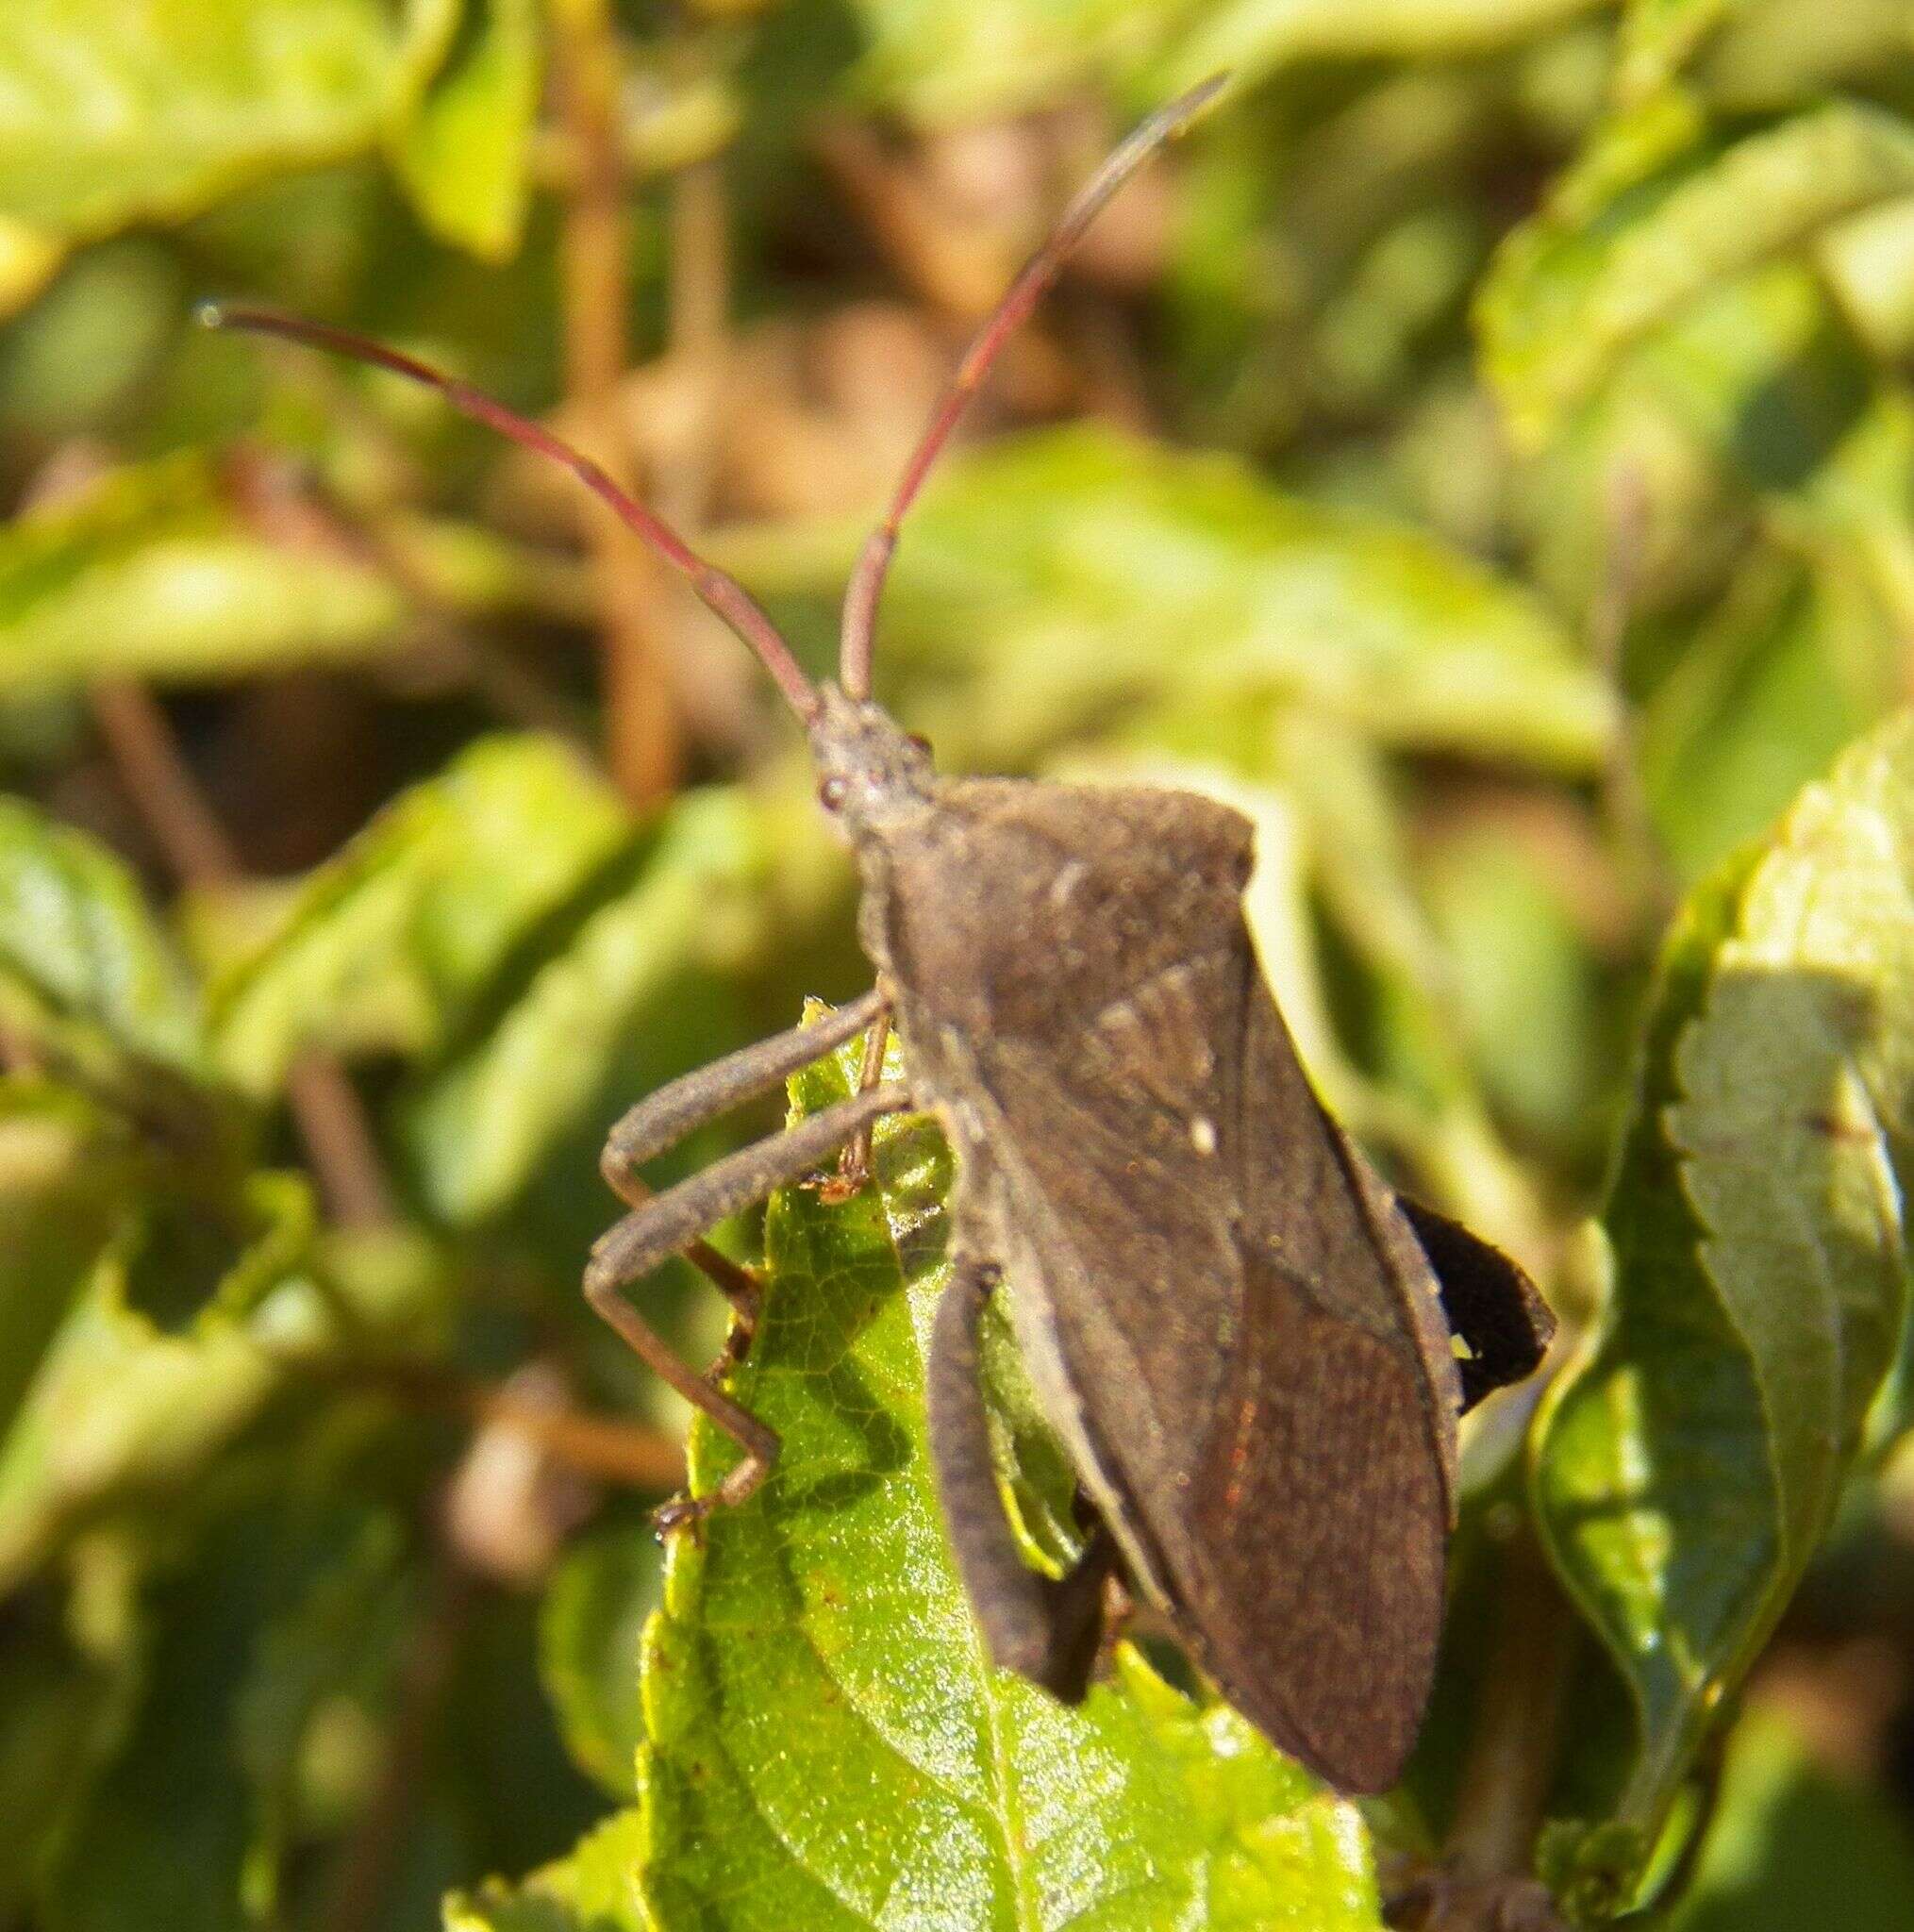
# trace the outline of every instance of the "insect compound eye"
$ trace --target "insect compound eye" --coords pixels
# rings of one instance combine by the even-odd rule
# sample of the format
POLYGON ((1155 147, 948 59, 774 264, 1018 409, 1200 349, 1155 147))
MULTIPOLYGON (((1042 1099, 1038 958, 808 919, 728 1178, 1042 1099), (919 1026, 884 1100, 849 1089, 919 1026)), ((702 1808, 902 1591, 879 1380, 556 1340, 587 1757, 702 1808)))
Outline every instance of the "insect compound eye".
POLYGON ((833 774, 824 778, 818 786, 817 796, 822 806, 828 811, 836 812, 842 807, 848 794, 847 781, 840 775, 833 774))

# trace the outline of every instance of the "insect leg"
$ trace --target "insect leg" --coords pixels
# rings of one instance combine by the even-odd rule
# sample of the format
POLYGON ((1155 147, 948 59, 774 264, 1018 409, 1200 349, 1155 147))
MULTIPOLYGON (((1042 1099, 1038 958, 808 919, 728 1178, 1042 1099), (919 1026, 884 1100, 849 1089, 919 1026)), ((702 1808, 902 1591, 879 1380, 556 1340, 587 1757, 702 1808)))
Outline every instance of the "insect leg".
MULTIPOLYGON (((889 1011, 881 994, 876 990, 811 1024, 791 1029, 731 1055, 666 1085, 629 1110, 615 1125, 600 1158, 601 1172, 611 1190, 632 1209, 642 1208, 654 1195, 636 1172, 641 1163, 666 1150, 730 1108, 776 1086, 794 1071, 817 1059, 863 1028, 881 1023, 889 1011)), ((757 1314, 757 1288, 750 1272, 700 1239, 684 1242, 681 1251, 729 1300, 741 1318, 740 1344, 747 1341, 757 1314)))
POLYGON ((815 1061, 889 1012, 883 994, 877 989, 811 1024, 791 1029, 732 1054, 667 1084, 633 1108, 613 1127, 601 1158, 601 1169, 608 1185, 623 1196, 634 1168, 671 1147, 730 1108, 776 1087, 793 1072, 815 1061))
MULTIPOLYGON (((869 1182, 873 1132, 868 1127, 850 1142, 842 1154, 836 1175, 825 1185, 824 1197, 832 1201, 849 1199, 869 1182)), ((890 1028, 890 1016, 888 1008, 879 1011, 865 1037, 858 1079, 860 1092, 877 1085, 882 1076, 883 1064, 890 1028)))
POLYGON ((585 1298, 643 1361, 685 1399, 706 1413, 744 1449, 745 1457, 709 1496, 666 1506, 657 1518, 662 1528, 702 1516, 713 1507, 743 1500, 768 1474, 779 1448, 775 1432, 678 1357, 620 1291, 624 1285, 641 1277, 723 1218, 761 1199, 777 1187, 812 1170, 876 1118, 915 1105, 909 1089, 890 1084, 860 1093, 766 1141, 745 1147, 636 1208, 595 1243, 584 1276, 585 1298))
POLYGON ((927 1370, 928 1439, 953 1552, 992 1659, 1074 1704, 1084 1696, 1100 1637, 1103 1585, 1115 1557, 1114 1544, 1102 1526, 1077 1566, 1059 1581, 1041 1576, 1024 1562, 1005 1514, 993 1465, 980 1374, 979 1321, 1000 1274, 996 1267, 961 1257, 936 1312, 927 1370))

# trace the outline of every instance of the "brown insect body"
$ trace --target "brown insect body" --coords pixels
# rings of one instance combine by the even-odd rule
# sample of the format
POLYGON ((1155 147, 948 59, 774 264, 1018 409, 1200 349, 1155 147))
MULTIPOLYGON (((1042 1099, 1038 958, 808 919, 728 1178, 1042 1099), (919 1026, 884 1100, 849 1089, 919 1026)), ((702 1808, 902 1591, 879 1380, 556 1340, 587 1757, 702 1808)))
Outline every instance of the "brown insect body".
POLYGON ((966 354, 849 586, 838 685, 814 686, 762 608, 586 457, 482 393, 390 348, 268 310, 208 310, 207 320, 342 351, 441 391, 458 408, 563 464, 676 569, 753 649, 809 733, 824 803, 853 847, 864 878, 859 928, 878 986, 849 1008, 689 1074, 633 1108, 611 1134, 601 1166, 630 1211, 593 1248, 585 1294, 648 1364, 740 1442, 744 1457, 710 1493, 667 1505, 659 1524, 679 1527, 749 1495, 775 1465, 777 1438, 721 1385, 680 1360, 623 1291, 671 1254, 688 1253, 739 1308, 732 1360, 752 1331, 757 1283, 699 1239, 708 1227, 843 1150, 842 1185, 861 1180, 871 1125, 885 1113, 924 1108, 938 1115, 958 1156, 952 1277, 938 1306, 927 1373, 931 1451, 957 1565, 993 1656, 1066 1697, 1081 1696, 1097 1644, 1104 1574, 1118 1557, 1240 1709, 1279 1745, 1345 1790, 1377 1790, 1394 1780, 1414 1737, 1435 1662, 1461 1407, 1536 1366, 1553 1324, 1518 1268, 1452 1222, 1391 1194, 1316 1100, 1259 969, 1242 914, 1252 827, 1234 810, 1182 791, 940 777, 927 751, 868 698, 875 610, 902 518, 992 357, 1122 180, 1215 95, 1215 81, 1171 104, 1124 142, 1072 205, 966 354), (1073 1575, 1050 1582, 1023 1564, 1003 1511, 978 1373, 978 1319, 1004 1280, 1023 1354, 1101 1524, 1073 1575), (860 1031, 868 1037, 859 1092, 774 1139, 738 1150, 654 1199, 639 1165, 860 1031), (896 1023, 908 1078, 881 1084, 882 1041, 896 1023))
POLYGON ((811 742, 864 876, 860 937, 892 999, 911 1086, 939 1116, 959 1157, 954 1237, 967 1256, 1005 1270, 1014 1327, 1039 1393, 1134 1579, 1174 1621, 1237 1706, 1282 1746, 1350 1789, 1381 1789, 1399 1770, 1427 1690, 1440 1626, 1461 1392, 1434 1274, 1398 1205, 1316 1103, 1254 954, 1240 902, 1251 865, 1251 824, 1234 810, 1185 792, 941 778, 883 712, 827 688, 811 742))

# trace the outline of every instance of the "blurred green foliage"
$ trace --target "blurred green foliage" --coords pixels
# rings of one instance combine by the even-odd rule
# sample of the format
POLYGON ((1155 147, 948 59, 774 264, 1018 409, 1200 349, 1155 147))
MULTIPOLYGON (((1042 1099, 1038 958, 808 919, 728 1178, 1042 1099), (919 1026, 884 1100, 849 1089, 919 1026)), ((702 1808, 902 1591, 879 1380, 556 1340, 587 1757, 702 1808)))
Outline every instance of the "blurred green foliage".
MULTIPOLYGON (((1914 1588, 1905 1212, 1914 1145, 1914 7, 1902 0, 17 0, 0 20, 0 1926, 592 1932, 801 1925, 1345 1927, 1478 1923, 1538 1873, 1558 1923, 1898 1927, 1914 1915, 1914 1588), (395 340, 619 455, 824 668, 836 593, 954 354, 1074 183, 1134 116, 1223 64, 1226 98, 1109 210, 908 523, 883 616, 879 689, 950 768, 1163 780, 1213 792, 1256 821, 1257 943, 1320 1089, 1394 1175, 1523 1254, 1565 1318, 1552 1374, 1469 1424, 1450 1634, 1431 1720, 1402 1791, 1357 1808, 1313 1786, 1145 1641, 1074 1713, 984 1669, 946 1558, 923 1457, 920 1335, 940 1283, 948 1155, 921 1122, 881 1139, 878 1186, 838 1208, 795 1189, 718 1241, 764 1264, 768 1315, 738 1384, 786 1434, 787 1458, 758 1498, 662 1557, 649 1530, 685 1418, 582 1307, 579 1264, 613 1208, 595 1166, 607 1123, 652 1085, 861 988, 848 867, 815 813, 794 736, 727 639, 658 575, 613 597, 567 487, 387 377, 192 326, 202 296, 257 297, 395 340), (623 746, 662 717, 674 771, 637 788, 623 746), (632 375, 607 404, 582 372, 616 339, 632 375), (612 201, 589 111, 607 75, 612 201), (654 675, 628 673, 632 601, 654 675)), ((987 1351, 1007 1487, 1037 1563, 1072 1541, 1067 1476, 1001 1333, 987 1351)), ((717 1346, 723 1312, 676 1263, 637 1292, 693 1360, 717 1346)), ((707 1131, 657 1168, 660 1184, 774 1119, 707 1131)), ((715 1481, 730 1450, 701 1423, 689 1435, 693 1483, 715 1481)), ((841 1089, 842 1056, 795 1083, 800 1110, 841 1089)))

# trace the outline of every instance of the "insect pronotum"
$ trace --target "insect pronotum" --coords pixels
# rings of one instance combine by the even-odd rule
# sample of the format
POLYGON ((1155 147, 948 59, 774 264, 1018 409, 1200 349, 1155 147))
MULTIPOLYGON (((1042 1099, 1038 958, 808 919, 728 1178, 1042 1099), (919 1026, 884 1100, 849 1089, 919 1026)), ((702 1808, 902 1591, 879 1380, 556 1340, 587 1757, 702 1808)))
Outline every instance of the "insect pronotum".
POLYGON ((931 1449, 955 1556, 993 1656, 1063 1696, 1080 1696, 1097 1643, 1106 1569, 1118 1563, 1238 1707, 1277 1744, 1345 1790, 1376 1790, 1395 1781, 1415 1735, 1433 1673, 1456 1483, 1456 1417, 1469 1401, 1536 1366, 1552 1324, 1519 1268, 1455 1224, 1390 1192, 1315 1098, 1257 964, 1241 912, 1252 829, 1235 811, 1183 791, 946 777, 870 696, 875 614, 903 517, 993 358, 1122 182, 1212 100, 1219 76, 1140 125, 1080 192, 966 352, 852 575, 843 606, 838 682, 814 685, 760 606, 579 452, 468 385, 358 336, 264 310, 214 309, 207 320, 341 351, 434 387, 461 411, 561 463, 666 558, 755 653, 809 735, 823 806, 853 848, 863 880, 859 930, 876 985, 853 1005, 674 1081, 619 1121, 601 1166, 630 1211, 595 1245, 584 1280, 588 1299, 650 1366, 740 1442, 744 1457, 710 1493, 668 1504, 659 1522, 676 1527, 751 1494, 775 1463, 777 1438, 723 1388, 679 1360, 624 1291, 674 1253, 691 1253, 739 1307, 733 1350, 748 1345, 756 1282, 701 1242, 708 1227, 842 1153, 841 1184, 859 1182, 873 1123, 907 1108, 934 1113, 957 1151, 952 1276, 937 1313, 927 1374, 931 1449), (1098 1528, 1076 1574, 1052 1582, 1023 1564, 1003 1512, 978 1379, 977 1320, 1001 1288, 1041 1403, 1069 1448, 1098 1528), (863 1081, 853 1097, 652 1197, 637 1176, 642 1162, 861 1033, 863 1081), (884 1038, 895 1026, 906 1075, 882 1081, 884 1038))

